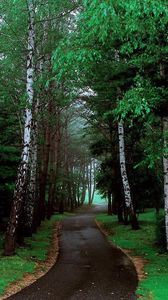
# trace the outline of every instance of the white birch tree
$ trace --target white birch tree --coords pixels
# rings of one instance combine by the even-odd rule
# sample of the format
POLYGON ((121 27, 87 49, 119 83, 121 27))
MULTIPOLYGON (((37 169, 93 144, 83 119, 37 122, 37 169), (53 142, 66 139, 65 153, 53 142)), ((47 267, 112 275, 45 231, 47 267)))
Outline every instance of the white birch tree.
POLYGON ((118 122, 118 127, 119 145, 119 151, 120 169, 123 187, 125 203, 126 210, 130 216, 131 221, 133 230, 134 229, 138 229, 139 227, 137 221, 136 216, 133 205, 131 195, 130 187, 127 173, 126 166, 125 150, 124 133, 124 126, 123 121, 119 121, 121 122, 118 122))
POLYGON ((24 128, 23 145, 20 164, 18 170, 15 188, 14 193, 14 197, 11 211, 8 225, 6 233, 5 244, 5 249, 4 251, 5 255, 11 255, 14 253, 16 245, 17 230, 19 219, 20 214, 25 197, 26 191, 26 183, 28 172, 31 141, 32 114, 32 106, 34 95, 33 81, 34 73, 34 59, 35 37, 35 27, 34 23, 35 13, 33 0, 27 0, 28 14, 28 32, 27 61, 26 84, 27 104, 25 110, 24 128))

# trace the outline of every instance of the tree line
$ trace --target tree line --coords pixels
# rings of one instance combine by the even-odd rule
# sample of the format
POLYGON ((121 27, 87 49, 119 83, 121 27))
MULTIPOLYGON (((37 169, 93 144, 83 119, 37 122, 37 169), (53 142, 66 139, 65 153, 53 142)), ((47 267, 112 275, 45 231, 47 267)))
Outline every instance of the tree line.
POLYGON ((92 138, 93 142, 91 146, 92 153, 102 161, 97 178, 97 185, 102 192, 108 196, 109 213, 112 211, 118 214, 119 221, 128 224, 130 221, 133 229, 138 229, 137 211, 142 210, 146 207, 155 207, 158 213, 161 206, 165 208, 165 244, 168 244, 168 191, 167 187, 168 173, 167 140, 168 135, 167 76, 168 63, 167 58, 167 46, 168 10, 166 1, 152 1, 152 3, 147 0, 137 1, 99 1, 83 1, 83 7, 77 16, 75 30, 69 33, 66 38, 62 40, 53 57, 55 76, 58 81, 66 80, 66 85, 73 89, 91 89, 92 93, 88 93, 88 97, 84 97, 85 105, 91 112, 89 121, 93 132, 92 138))
POLYGON ((167 48, 168 10, 166 1, 131 0, 107 1, 92 0, 76 1, 56 1, 48 0, 45 4, 40 0, 15 1, 9 0, 1 3, 2 13, 0 27, 2 35, 1 52, 1 104, 2 111, 0 121, 3 131, 1 135, 2 187, 5 202, 14 189, 14 198, 10 201, 11 210, 5 238, 5 255, 13 254, 17 243, 22 243, 25 235, 32 233, 46 216, 49 218, 56 208, 61 211, 65 208, 73 209, 84 202, 87 188, 89 192, 90 204, 93 199, 95 184, 93 177, 97 177, 97 187, 102 194, 108 198, 108 213, 117 213, 119 222, 126 224, 131 223, 133 229, 139 229, 137 212, 147 207, 155 207, 158 212, 160 207, 165 207, 166 241, 168 241, 168 163, 167 151, 168 125, 167 86, 167 48), (95 159, 101 161, 96 170, 95 159), (16 183, 14 187, 13 180, 16 175, 16 183), (83 138, 81 132, 85 128, 83 138), (16 165, 20 165, 17 172, 16 165))
POLYGON ((36 231, 42 220, 49 218, 56 211, 63 213, 65 209, 71 211, 85 202, 86 190, 93 180, 93 176, 90 172, 93 161, 88 150, 87 140, 83 140, 84 146, 80 145, 82 138, 80 128, 84 122, 82 118, 77 115, 77 107, 63 82, 61 84, 53 80, 52 61, 52 53, 59 42, 68 30, 72 23, 73 13, 79 5, 74 1, 65 1, 56 6, 54 1, 48 1, 45 5, 40 1, 10 1, 1 3, 1 31, 2 35, 1 54, 2 77, 1 86, 1 147, 0 151, 1 169, 1 187, 2 195, 1 206, 2 210, 1 221, 1 228, 8 217, 9 219, 6 231, 4 253, 9 256, 14 253, 17 244, 24 244, 24 236, 29 236, 36 231))

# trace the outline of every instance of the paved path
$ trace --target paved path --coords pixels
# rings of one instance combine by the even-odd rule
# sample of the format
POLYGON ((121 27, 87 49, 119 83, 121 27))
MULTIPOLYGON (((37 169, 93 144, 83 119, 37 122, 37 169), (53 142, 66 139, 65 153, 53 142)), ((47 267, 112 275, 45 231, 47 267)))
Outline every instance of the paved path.
POLYGON ((96 209, 92 209, 89 211, 64 219, 60 245, 60 256, 58 261, 46 275, 35 282, 35 283, 8 299, 13 300, 74 300, 78 299, 83 300, 106 300, 110 299, 117 300, 131 300, 136 299, 134 292, 137 286, 137 276, 134 266, 127 256, 118 249, 110 244, 96 226, 94 219, 96 209))

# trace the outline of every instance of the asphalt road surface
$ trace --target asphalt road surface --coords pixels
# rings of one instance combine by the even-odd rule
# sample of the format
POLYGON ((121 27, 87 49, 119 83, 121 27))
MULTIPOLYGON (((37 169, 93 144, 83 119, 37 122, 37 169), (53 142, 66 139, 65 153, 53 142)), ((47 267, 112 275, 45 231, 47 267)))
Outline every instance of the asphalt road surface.
POLYGON ((63 222, 63 226, 60 243, 60 255, 58 261, 47 274, 28 287, 7 299, 14 300, 74 300, 78 299, 83 300, 106 300, 110 299, 117 300, 131 300, 136 299, 135 292, 138 282, 136 271, 133 264, 125 254, 119 249, 111 245, 97 227, 94 221, 95 213, 101 211, 102 207, 96 207, 96 208, 85 211, 74 216, 66 218, 63 222))

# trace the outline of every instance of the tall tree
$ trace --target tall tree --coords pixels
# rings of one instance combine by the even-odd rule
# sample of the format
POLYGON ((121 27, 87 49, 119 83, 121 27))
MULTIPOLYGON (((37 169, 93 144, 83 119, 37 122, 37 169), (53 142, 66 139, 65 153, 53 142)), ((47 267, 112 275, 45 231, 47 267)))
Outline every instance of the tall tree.
POLYGON ((21 161, 18 170, 18 172, 14 194, 14 198, 10 216, 9 223, 6 234, 5 245, 5 255, 10 255, 14 252, 15 248, 16 239, 17 233, 17 229, 21 210, 24 202, 28 172, 30 151, 31 141, 32 115, 32 110, 31 110, 33 102, 34 92, 33 84, 34 68, 34 58, 35 36, 35 30, 34 23, 35 13, 33 1, 29 0, 27 4, 28 4, 28 41, 27 70, 27 80, 26 84, 27 102, 27 106, 25 112, 24 134, 23 139, 23 148, 21 157, 21 161))
POLYGON ((120 164, 120 168, 122 181, 123 185, 125 201, 125 208, 126 214, 130 215, 132 227, 134 229, 139 229, 139 226, 137 220, 135 211, 133 205, 131 195, 130 187, 127 174, 126 165, 125 152, 124 133, 124 128, 123 121, 120 121, 118 124, 119 143, 119 148, 120 164))

